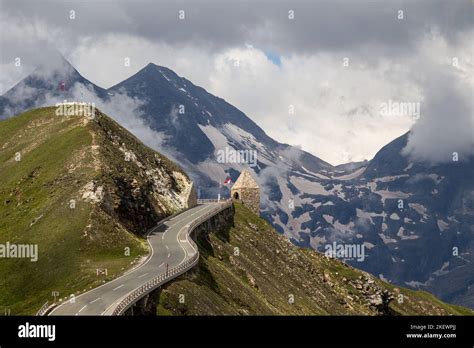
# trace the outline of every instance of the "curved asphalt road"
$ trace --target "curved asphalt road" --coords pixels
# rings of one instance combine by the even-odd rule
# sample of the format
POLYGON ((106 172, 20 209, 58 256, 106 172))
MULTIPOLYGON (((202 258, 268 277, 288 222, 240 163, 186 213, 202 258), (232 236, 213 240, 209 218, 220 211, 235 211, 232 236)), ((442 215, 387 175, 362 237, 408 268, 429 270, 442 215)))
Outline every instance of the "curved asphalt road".
POLYGON ((76 296, 74 304, 67 300, 52 311, 49 315, 110 315, 120 299, 150 280, 166 272, 167 264, 170 269, 190 258, 197 252, 188 240, 186 225, 203 215, 217 209, 221 203, 212 203, 199 205, 157 225, 149 234, 148 241, 151 247, 151 255, 144 264, 126 273, 122 276, 97 287, 80 295, 76 296))

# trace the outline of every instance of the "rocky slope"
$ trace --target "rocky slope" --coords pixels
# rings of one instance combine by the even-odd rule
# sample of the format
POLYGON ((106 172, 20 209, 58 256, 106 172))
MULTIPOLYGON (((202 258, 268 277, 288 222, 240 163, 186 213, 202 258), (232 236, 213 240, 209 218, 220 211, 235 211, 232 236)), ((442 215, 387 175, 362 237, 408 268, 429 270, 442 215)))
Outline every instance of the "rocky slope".
POLYGON ((200 261, 197 267, 166 286, 155 295, 157 315, 334 315, 448 315, 474 314, 471 310, 443 303, 428 293, 393 286, 365 272, 357 270, 338 260, 307 249, 298 248, 281 236, 265 221, 253 214, 243 206, 235 204, 235 216, 233 221, 207 234, 199 234, 197 238, 201 255, 200 261))
POLYGON ((394 283, 430 291, 446 301, 472 307, 474 272, 473 264, 474 246, 474 181, 474 157, 461 153, 459 160, 435 165, 427 163, 414 162, 402 154, 410 134, 406 133, 381 149, 365 168, 360 168, 351 174, 324 179, 314 183, 320 185, 320 192, 311 193, 299 184, 296 176, 290 179, 295 181, 296 190, 286 194, 298 197, 299 202, 288 218, 302 222, 297 244, 321 250, 334 241, 352 245, 365 245, 366 259, 359 261, 348 258, 347 262, 394 283))
POLYGON ((94 118, 81 116, 56 116, 56 108, 51 107, 33 110, 0 122, 0 244, 37 244, 37 262, 24 258, 0 258, 0 307, 9 309, 12 314, 32 314, 46 301, 53 301, 52 292, 57 292, 56 297, 86 289, 114 277, 140 260, 149 250, 143 236, 148 229, 165 217, 186 208, 193 193, 191 181, 183 171, 165 157, 146 147, 131 134, 97 109, 94 118), (107 274, 97 274, 97 269, 107 269, 107 274))
MULTIPOLYGON (((333 166, 295 147, 279 143, 271 138, 245 114, 224 100, 213 95, 167 68, 150 64, 126 80, 105 91, 86 80, 64 60, 54 74, 53 84, 42 82, 38 74, 27 78, 4 95, 4 100, 12 101, 18 107, 66 98, 83 93, 83 85, 103 101, 125 94, 139 103, 139 114, 155 133, 152 137, 162 139, 160 151, 165 151, 186 170, 196 183, 196 188, 202 198, 216 197, 218 193, 224 196, 229 194, 228 186, 219 185, 229 176, 234 183, 243 167, 250 167, 262 188, 261 200, 262 216, 296 245, 322 251, 333 243, 364 246, 366 258, 360 262, 345 258, 347 262, 391 282, 416 289, 427 289, 446 301, 474 307, 474 259, 474 183, 474 162, 472 153, 459 154, 459 161, 437 165, 412 161, 401 153, 407 142, 408 133, 384 146, 371 161, 333 166), (239 152, 256 156, 242 162, 231 156, 219 161, 219 153, 239 152), (71 81, 58 93, 57 83, 63 80, 71 81)), ((0 118, 9 116, 5 108, 2 112, 2 100, 0 97, 0 118)))

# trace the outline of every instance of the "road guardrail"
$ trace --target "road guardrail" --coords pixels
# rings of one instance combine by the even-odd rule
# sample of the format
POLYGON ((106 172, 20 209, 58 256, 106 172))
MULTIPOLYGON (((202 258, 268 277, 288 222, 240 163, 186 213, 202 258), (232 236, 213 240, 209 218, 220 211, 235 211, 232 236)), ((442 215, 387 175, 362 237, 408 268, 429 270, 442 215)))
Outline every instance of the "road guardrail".
POLYGON ((171 268, 165 273, 158 276, 150 280, 122 298, 113 311, 111 315, 121 315, 136 302, 147 294, 166 283, 184 273, 194 267, 199 262, 199 252, 196 244, 190 235, 194 229, 212 217, 231 206, 233 202, 229 201, 221 201, 222 204, 215 209, 197 218, 188 225, 186 234, 188 241, 193 247, 196 253, 189 259, 184 261, 178 265, 171 268))

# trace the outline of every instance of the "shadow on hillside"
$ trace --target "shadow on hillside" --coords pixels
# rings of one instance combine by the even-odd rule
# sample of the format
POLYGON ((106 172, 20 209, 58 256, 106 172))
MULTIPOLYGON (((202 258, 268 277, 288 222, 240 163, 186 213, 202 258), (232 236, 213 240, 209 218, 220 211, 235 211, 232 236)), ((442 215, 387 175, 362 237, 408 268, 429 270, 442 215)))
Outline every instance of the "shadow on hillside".
POLYGON ((225 243, 229 241, 230 228, 231 228, 233 224, 226 224, 225 226, 217 230, 209 232, 205 231, 201 231, 201 233, 197 233, 197 237, 196 239, 200 254, 200 258, 197 273, 197 278, 195 278, 195 282, 201 285, 206 285, 215 292, 219 292, 219 287, 209 267, 211 262, 222 262, 216 257, 215 248, 209 237, 209 233, 214 233, 218 239, 225 243))

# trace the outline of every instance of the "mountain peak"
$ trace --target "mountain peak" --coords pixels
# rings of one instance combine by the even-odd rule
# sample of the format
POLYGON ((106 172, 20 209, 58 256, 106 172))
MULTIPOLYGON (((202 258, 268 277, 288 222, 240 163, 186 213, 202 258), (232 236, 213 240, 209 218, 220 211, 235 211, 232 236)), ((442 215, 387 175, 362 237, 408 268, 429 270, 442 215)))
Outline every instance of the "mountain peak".
POLYGON ((159 68, 159 66, 151 62, 147 64, 142 70, 149 70, 159 68))
POLYGON ((37 63, 35 68, 33 74, 38 75, 47 75, 56 74, 69 76, 74 75, 80 75, 78 71, 74 67, 59 51, 53 51, 48 53, 46 59, 42 59, 37 63))
POLYGON ((150 74, 157 74, 157 73, 167 80, 168 81, 175 80, 180 78, 174 71, 166 67, 155 64, 151 62, 150 62, 135 75, 150 74))
POLYGON ((94 84, 82 76, 64 56, 59 52, 55 50, 47 50, 45 55, 40 58, 36 63, 33 72, 4 93, 0 99, 0 120, 32 108, 45 105, 51 105, 53 98, 58 98, 57 101, 72 98, 71 88, 76 84, 80 84, 86 86, 90 86, 98 96, 102 98, 106 96, 105 90, 94 84), (26 87, 29 93, 24 93, 26 87))

